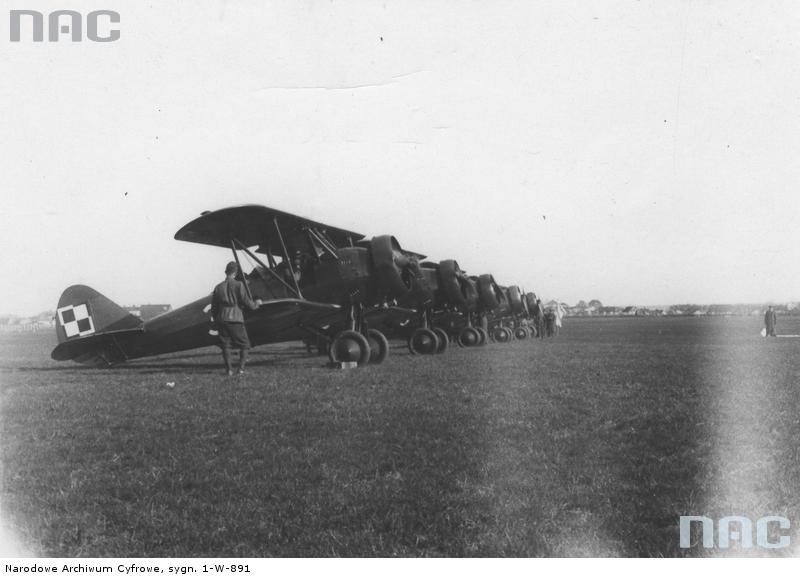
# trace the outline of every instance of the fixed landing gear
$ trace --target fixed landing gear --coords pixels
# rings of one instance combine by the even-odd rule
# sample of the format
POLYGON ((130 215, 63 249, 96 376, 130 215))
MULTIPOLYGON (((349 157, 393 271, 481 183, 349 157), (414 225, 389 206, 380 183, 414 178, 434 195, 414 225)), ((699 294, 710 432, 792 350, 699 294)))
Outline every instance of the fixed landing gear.
POLYGON ((473 327, 465 327, 460 332, 457 339, 460 347, 472 347, 480 345, 481 339, 481 335, 477 328, 473 327))
POLYGON ((363 365, 369 362, 371 354, 371 349, 367 339, 364 335, 353 330, 345 330, 338 333, 332 340, 329 350, 329 357, 332 363, 349 362, 355 362, 359 365, 363 365))
POLYGON ((439 354, 443 353, 447 350, 449 343, 449 337, 446 331, 440 328, 434 328, 433 331, 437 336, 439 340, 439 344, 436 353, 439 354))
POLYGON ((354 330, 344 330, 335 335, 327 349, 328 356, 332 363, 354 362, 361 366, 369 364, 380 364, 388 357, 389 349, 389 341, 383 333, 375 329, 369 329, 366 336, 354 330))
POLYGON ((433 354, 438 352, 440 345, 439 343, 440 339, 433 330, 425 328, 416 328, 408 339, 408 347, 412 354, 433 354))
POLYGON ((491 336, 494 341, 500 343, 509 343, 512 339, 512 335, 511 331, 507 327, 499 326, 492 329, 491 336))
POLYGON ((364 318, 363 305, 356 303, 352 303, 347 313, 347 323, 351 328, 339 332, 331 340, 328 350, 329 359, 333 364, 355 362, 359 367, 370 363, 380 364, 387 358, 389 351, 389 342, 385 335, 377 329, 368 328, 364 318))
POLYGON ((387 358, 389 350, 389 344, 388 340, 384 334, 378 330, 374 329, 369 329, 367 332, 367 340, 369 345, 370 351, 369 363, 374 364, 380 364, 387 358))
POLYGON ((529 338, 529 333, 526 327, 521 326, 516 328, 515 328, 513 333, 515 339, 519 340, 523 340, 529 338))

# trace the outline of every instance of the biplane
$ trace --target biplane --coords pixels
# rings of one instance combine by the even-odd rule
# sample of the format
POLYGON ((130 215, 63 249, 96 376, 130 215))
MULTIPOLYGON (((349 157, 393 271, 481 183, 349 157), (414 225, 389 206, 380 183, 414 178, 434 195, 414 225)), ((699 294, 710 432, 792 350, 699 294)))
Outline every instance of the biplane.
POLYGON ((533 317, 532 312, 536 304, 536 297, 534 293, 526 293, 515 285, 500 288, 503 295, 502 304, 493 311, 489 319, 489 332, 491 337, 495 342, 506 343, 512 340, 523 340, 536 335, 536 326, 532 322, 533 317))
POLYGON ((398 317, 379 310, 369 313, 379 326, 392 334, 400 334, 407 339, 411 353, 443 353, 451 339, 461 347, 485 345, 489 339, 488 318, 497 310, 506 307, 507 297, 491 275, 469 276, 453 258, 436 263, 427 261, 413 267, 414 272, 412 290, 398 301, 405 311, 415 311, 417 315, 406 315, 398 328, 398 317))
MULTIPOLYGON (((331 362, 354 361, 361 365, 382 362, 388 354, 388 340, 378 329, 368 327, 370 314, 382 313, 406 319, 418 316, 418 310, 397 305, 419 288, 423 255, 403 250, 393 236, 385 235, 366 239, 364 235, 259 205, 246 205, 205 212, 181 228, 174 239, 230 249, 242 272, 241 260, 245 257, 255 264, 251 273, 239 273, 249 295, 263 302, 256 311, 245 311, 245 325, 253 345, 302 340, 312 337, 325 342, 331 362)), ((75 361, 86 365, 107 366, 138 358, 209 346, 218 344, 217 331, 211 317, 210 294, 191 303, 144 322, 90 287, 75 284, 64 291, 59 300, 56 315, 57 346, 52 353, 52 359, 75 361)), ((423 344, 425 352, 432 352, 439 347, 439 336, 423 344)))

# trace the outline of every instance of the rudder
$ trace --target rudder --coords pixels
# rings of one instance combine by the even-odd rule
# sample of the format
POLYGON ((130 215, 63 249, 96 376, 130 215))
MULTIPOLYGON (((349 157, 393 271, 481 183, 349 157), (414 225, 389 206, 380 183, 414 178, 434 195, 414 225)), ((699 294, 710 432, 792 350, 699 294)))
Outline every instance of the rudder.
POLYGON ((115 337, 143 332, 143 322, 97 291, 85 285, 74 285, 67 288, 60 297, 56 313, 56 332, 59 345, 52 352, 53 359, 60 360, 72 359, 79 362, 95 365, 115 363, 126 359, 125 352, 115 337))

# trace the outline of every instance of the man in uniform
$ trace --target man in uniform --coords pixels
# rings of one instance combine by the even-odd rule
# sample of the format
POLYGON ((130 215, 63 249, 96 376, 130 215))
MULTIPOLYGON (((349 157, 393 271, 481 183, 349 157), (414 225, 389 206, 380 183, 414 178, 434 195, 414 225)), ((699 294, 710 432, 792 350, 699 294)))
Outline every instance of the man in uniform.
POLYGON ((764 319, 766 331, 766 336, 778 337, 775 332, 777 321, 776 316, 776 312, 774 311, 772 306, 768 306, 768 310, 766 311, 764 319))
POLYGON ((239 349, 239 358, 238 375, 244 374, 245 365, 250 344, 244 323, 243 308, 256 309, 261 305, 261 300, 253 301, 248 294, 243 283, 237 280, 238 268, 237 263, 232 261, 228 263, 225 269, 226 279, 215 287, 212 294, 212 302, 211 315, 218 328, 221 343, 223 359, 229 376, 234 375, 230 353, 231 346, 239 349))

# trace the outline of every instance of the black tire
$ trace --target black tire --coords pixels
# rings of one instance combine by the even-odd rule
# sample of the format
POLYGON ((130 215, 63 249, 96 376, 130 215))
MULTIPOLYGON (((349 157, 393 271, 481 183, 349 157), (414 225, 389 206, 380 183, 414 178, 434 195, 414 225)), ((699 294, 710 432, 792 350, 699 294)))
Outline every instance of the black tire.
POLYGON ((480 341, 478 345, 481 346, 485 346, 489 339, 488 331, 482 327, 476 327, 475 329, 477 330, 480 335, 480 341))
POLYGON ((365 365, 369 363, 370 357, 370 347, 366 337, 356 331, 346 330, 337 334, 334 338, 329 349, 329 358, 333 363, 346 362, 356 362, 360 365, 365 365))
POLYGON ((491 334, 494 341, 500 343, 507 343, 511 341, 512 335, 510 331, 506 327, 498 326, 493 329, 491 334))
POLYGON ((459 344, 465 347, 472 347, 480 345, 480 334, 476 328, 472 327, 466 327, 459 333, 458 338, 459 344))
POLYGON ((412 354, 418 354, 427 355, 436 353, 439 347, 439 339, 434 331, 426 328, 416 328, 408 340, 408 347, 412 354))
POLYGON ((369 364, 380 364, 387 358, 389 351, 389 344, 388 340, 384 334, 378 330, 374 329, 369 329, 367 332, 367 338, 370 348, 370 355, 369 364))
POLYGON ((524 340, 528 338, 529 334, 527 328, 521 326, 516 328, 515 328, 513 333, 515 338, 518 340, 524 340))
POLYGON ((443 329, 439 328, 434 328, 433 331, 437 336, 439 340, 438 347, 436 353, 441 354, 445 352, 448 348, 449 342, 449 338, 447 333, 443 329))

